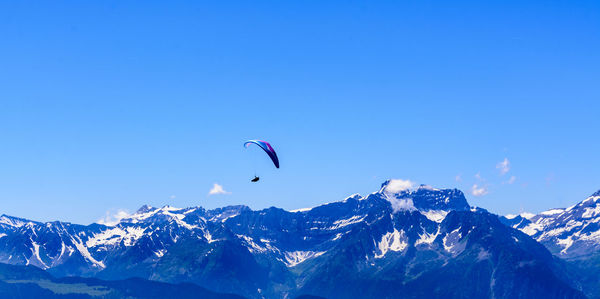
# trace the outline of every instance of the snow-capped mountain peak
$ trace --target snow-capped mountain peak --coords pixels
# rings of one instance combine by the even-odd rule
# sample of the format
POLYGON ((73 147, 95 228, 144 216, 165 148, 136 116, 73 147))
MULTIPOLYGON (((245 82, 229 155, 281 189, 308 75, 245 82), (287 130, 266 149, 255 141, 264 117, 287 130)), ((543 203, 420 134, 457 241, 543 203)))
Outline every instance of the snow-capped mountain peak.
POLYGON ((546 246, 554 253, 560 256, 571 258, 585 256, 596 251, 600 250, 600 191, 593 194, 584 200, 572 206, 565 209, 557 208, 544 211, 536 215, 532 214, 525 215, 521 214, 521 217, 509 217, 509 215, 503 218, 505 223, 510 226, 521 230, 546 246))
POLYGON ((469 210, 470 208, 463 193, 457 189, 438 189, 428 185, 422 185, 413 189, 407 181, 403 181, 390 188, 391 185, 394 184, 394 180, 387 180, 382 186, 378 193, 383 197, 387 199, 400 210, 417 210, 421 211, 440 210, 446 211, 455 210, 469 210))
POLYGON ((6 225, 12 227, 18 228, 30 224, 40 224, 37 222, 32 221, 25 219, 16 217, 5 215, 4 214, 0 216, 0 224, 6 225))
POLYGON ((149 205, 145 204, 136 211, 137 214, 141 214, 149 212, 157 208, 155 208, 149 205))
MULTIPOLYGON (((206 210, 201 207, 178 208, 167 205, 160 208, 144 205, 134 213, 121 215, 114 223, 83 226, 63 222, 41 223, 4 215, 0 217, 0 240, 9 240, 11 236, 26 234, 30 242, 23 245, 32 249, 24 249, 27 262, 37 263, 43 267, 60 267, 72 256, 76 255, 89 264, 90 269, 103 268, 111 263, 110 253, 138 246, 149 247, 153 249, 142 254, 152 260, 163 258, 170 246, 185 238, 195 238, 212 244, 233 238, 240 241, 252 252, 270 253, 285 261, 296 252, 313 252, 321 254, 300 254, 304 259, 294 259, 295 262, 286 264, 295 266, 309 259, 316 258, 324 254, 353 230, 365 225, 372 226, 386 219, 398 219, 403 216, 387 215, 390 199, 406 202, 402 210, 411 213, 417 211, 430 221, 439 226, 451 210, 467 211, 469 207, 461 191, 449 189, 437 189, 427 185, 405 188, 413 183, 388 179, 380 190, 366 197, 354 194, 340 201, 321 205, 305 210, 301 213, 293 213, 274 208, 256 211, 242 205, 206 210), (295 231, 294 237, 284 237, 285 242, 277 241, 277 237, 262 230, 275 225, 281 225, 279 233, 290 234, 295 231), (56 235, 60 241, 47 243, 45 235, 56 235), (303 226, 297 227, 298 223, 306 223, 306 231, 298 232, 303 226), (38 255, 32 257, 26 252, 33 252, 38 255)), ((392 228, 386 228, 387 233, 392 232, 388 237, 376 236, 384 242, 380 244, 391 246, 389 251, 378 248, 377 255, 382 257, 396 248, 400 239, 392 228)), ((0 258, 0 262, 19 263, 14 257, 20 255, 12 253, 0 258)), ((430 235, 436 232, 427 230, 418 234, 430 235)))
MULTIPOLYGON (((342 200, 317 206, 302 212, 292 212, 273 207, 256 211, 242 205, 208 210, 201 207, 179 208, 168 206, 158 208, 145 205, 132 214, 125 215, 113 226, 94 224, 86 226, 62 222, 40 223, 8 216, 0 216, 0 262, 21 265, 33 265, 63 276, 83 275, 113 278, 142 277, 158 280, 216 284, 226 268, 229 276, 226 283, 218 285, 228 292, 239 291, 239 285, 256 280, 260 285, 246 286, 246 291, 253 298, 262 298, 264 294, 252 293, 259 289, 269 292, 265 297, 285 297, 280 286, 269 290, 266 284, 270 277, 281 276, 290 290, 296 288, 297 275, 302 275, 303 283, 310 284, 313 271, 315 282, 328 278, 347 276, 344 269, 362 269, 364 274, 383 273, 388 270, 418 279, 424 271, 435 271, 441 267, 463 267, 456 262, 489 259, 500 254, 498 250, 510 250, 511 263, 529 262, 532 257, 521 253, 545 249, 528 237, 500 223, 496 216, 478 208, 470 208, 463 193, 455 189, 439 189, 425 185, 414 187, 410 181, 391 180, 384 183, 381 189, 364 197, 354 194, 342 200), (499 242, 503 246, 495 248, 489 242, 499 242), (393 204, 403 202, 399 208, 393 204), (232 287, 230 281, 239 283, 232 287), (421 257, 417 264, 415 256, 421 257)), ((499 281, 497 276, 491 281, 499 281)))

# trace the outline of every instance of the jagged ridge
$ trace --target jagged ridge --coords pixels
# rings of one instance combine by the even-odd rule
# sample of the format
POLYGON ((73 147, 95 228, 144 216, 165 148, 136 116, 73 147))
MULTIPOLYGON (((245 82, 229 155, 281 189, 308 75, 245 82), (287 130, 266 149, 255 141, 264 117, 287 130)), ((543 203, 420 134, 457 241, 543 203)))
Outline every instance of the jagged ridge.
POLYGON ((414 189, 390 190, 388 180, 379 191, 363 197, 355 195, 343 200, 296 212, 273 208, 254 211, 245 206, 234 206, 211 210, 196 207, 181 209, 170 207, 156 208, 145 206, 112 226, 95 224, 87 226, 59 222, 47 223, 29 222, 10 218, 1 227, 0 262, 35 265, 57 275, 80 275, 111 279, 141 277, 168 282, 192 282, 219 292, 231 292, 250 297, 278 297, 313 294, 334 298, 351 296, 360 290, 373 297, 470 296, 581 296, 560 273, 560 266, 546 249, 521 232, 501 225, 496 216, 482 209, 470 208, 462 192, 455 189, 437 189, 424 185, 414 189), (467 286, 458 285, 459 279, 473 279, 463 275, 474 275, 478 280, 467 286), (437 281, 443 277, 447 279, 444 289, 431 288, 433 280, 437 281), (520 269, 511 269, 514 264, 524 264, 520 269), (528 274, 545 272, 539 277, 528 274))

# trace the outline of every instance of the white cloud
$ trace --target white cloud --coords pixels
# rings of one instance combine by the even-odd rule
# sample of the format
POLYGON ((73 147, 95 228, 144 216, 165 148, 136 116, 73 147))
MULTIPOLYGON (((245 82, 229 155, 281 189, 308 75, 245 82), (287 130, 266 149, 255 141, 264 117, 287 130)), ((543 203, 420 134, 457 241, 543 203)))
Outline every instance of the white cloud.
POLYGON ((462 180, 462 176, 463 175, 460 174, 456 175, 455 180, 457 182, 461 182, 462 180))
POLYGON ((387 185, 384 191, 388 193, 398 193, 405 190, 410 189, 414 187, 415 183, 409 180, 395 179, 391 179, 387 185))
POLYGON ((213 186, 209 192, 208 195, 225 194, 231 194, 231 192, 225 191, 222 185, 220 185, 216 183, 214 183, 213 186))
POLYGON ((501 175, 503 175, 509 172, 510 168, 510 161, 506 158, 501 162, 499 162, 496 166, 497 169, 499 169, 501 175))
POLYGON ((169 196, 169 199, 175 199, 176 197, 176 195, 173 195, 169 196))
POLYGON ((409 198, 396 198, 397 194, 403 191, 408 190, 414 188, 415 183, 409 180, 395 179, 391 179, 385 187, 384 191, 384 195, 387 200, 391 203, 394 212, 405 210, 411 211, 416 209, 414 206, 413 200, 409 198))
POLYGON ((488 190, 486 186, 480 186, 477 184, 475 184, 472 186, 471 193, 473 196, 482 196, 488 194, 488 190))
POLYGON ((508 179, 509 180, 505 182, 508 184, 513 184, 516 180, 517 179, 516 176, 512 176, 508 179))
POLYGON ((115 213, 112 213, 109 211, 106 212, 105 216, 97 221, 98 224, 104 224, 102 225, 112 226, 117 225, 120 221, 120 220, 129 216, 131 215, 126 211, 124 210, 119 210, 115 213))
POLYGON ((410 198, 400 199, 392 197, 388 197, 387 199, 389 200, 392 205, 394 212, 402 211, 404 210, 411 211, 416 210, 413 200, 410 198))

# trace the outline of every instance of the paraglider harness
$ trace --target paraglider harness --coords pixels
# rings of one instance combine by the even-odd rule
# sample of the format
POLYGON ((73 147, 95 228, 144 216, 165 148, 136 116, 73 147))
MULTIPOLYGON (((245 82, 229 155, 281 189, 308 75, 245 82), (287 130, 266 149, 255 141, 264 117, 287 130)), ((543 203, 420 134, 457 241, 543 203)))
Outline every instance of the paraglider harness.
POLYGON ((251 182, 258 182, 260 178, 259 177, 255 175, 255 176, 252 180, 251 178, 251 182))

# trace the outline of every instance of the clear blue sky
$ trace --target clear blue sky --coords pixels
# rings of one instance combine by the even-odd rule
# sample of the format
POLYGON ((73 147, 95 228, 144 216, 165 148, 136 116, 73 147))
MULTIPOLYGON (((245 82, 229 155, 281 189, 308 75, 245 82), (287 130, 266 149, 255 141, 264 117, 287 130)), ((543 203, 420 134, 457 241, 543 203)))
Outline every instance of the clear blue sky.
POLYGON ((439 187, 457 187, 466 192, 469 202, 501 214, 566 207, 600 189, 600 1, 247 1, 236 2, 170 1, 21 1, 0 3, 0 212, 43 221, 58 219, 86 224, 121 209, 133 212, 142 204, 215 207, 242 203, 254 208, 276 206, 292 210, 338 200, 353 193, 375 192, 386 178, 402 178, 439 187), (281 169, 272 170, 265 159, 251 164, 253 153, 243 150, 242 143, 251 137, 270 141, 280 155, 281 169), (207 196, 215 182, 232 194, 207 196), (511 169, 502 176, 496 165, 507 157, 511 169), (257 167, 262 178, 259 184, 248 183, 257 167), (472 195, 473 184, 482 189, 483 196, 472 195))

